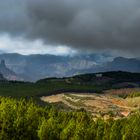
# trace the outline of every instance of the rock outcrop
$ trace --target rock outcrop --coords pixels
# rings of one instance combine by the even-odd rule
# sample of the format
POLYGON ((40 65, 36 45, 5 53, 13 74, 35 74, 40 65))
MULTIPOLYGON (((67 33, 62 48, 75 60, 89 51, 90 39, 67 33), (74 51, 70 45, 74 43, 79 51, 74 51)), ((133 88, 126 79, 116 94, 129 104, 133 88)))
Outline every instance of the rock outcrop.
POLYGON ((2 81, 6 80, 2 74, 0 74, 0 81, 2 81))
POLYGON ((5 60, 1 60, 0 65, 0 80, 4 78, 4 77, 8 80, 18 80, 17 75, 17 74, 8 68, 5 63, 5 60))

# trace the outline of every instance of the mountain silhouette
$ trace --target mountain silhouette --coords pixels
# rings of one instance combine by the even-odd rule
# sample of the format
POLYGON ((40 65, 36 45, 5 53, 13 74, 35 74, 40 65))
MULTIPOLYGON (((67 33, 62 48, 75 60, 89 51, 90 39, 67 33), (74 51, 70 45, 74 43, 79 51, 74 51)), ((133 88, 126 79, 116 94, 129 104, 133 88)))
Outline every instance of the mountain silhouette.
POLYGON ((3 58, 0 63, 0 72, 1 74, 0 79, 3 79, 4 76, 7 80, 19 80, 19 79, 16 73, 14 72, 6 66, 5 61, 3 58))

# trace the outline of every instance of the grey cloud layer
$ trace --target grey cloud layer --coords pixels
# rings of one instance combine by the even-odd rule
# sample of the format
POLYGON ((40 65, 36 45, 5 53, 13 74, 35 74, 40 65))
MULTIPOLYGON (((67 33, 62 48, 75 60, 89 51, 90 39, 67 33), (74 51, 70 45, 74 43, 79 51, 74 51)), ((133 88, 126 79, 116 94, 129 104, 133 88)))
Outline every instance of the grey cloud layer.
MULTIPOLYGON (((73 47, 77 49, 100 50, 108 49, 121 51, 130 54, 136 55, 138 56, 140 52, 140 1, 138 0, 83 0, 27 0, 29 1, 21 0, 4 0, 8 2, 5 5, 10 1, 14 3, 12 13, 10 5, 6 10, 0 6, 0 24, 0 30, 3 31, 12 33, 24 34, 26 37, 35 39, 39 38, 43 39, 46 43, 52 44, 67 45, 73 47)), ((0 0, 1 3, 5 3, 1 0, 0 0)))
POLYGON ((26 10, 26 0, 0 0, 0 32, 5 32, 13 34, 11 35, 23 34, 27 28, 28 26, 27 24, 28 20, 28 16, 26 10))

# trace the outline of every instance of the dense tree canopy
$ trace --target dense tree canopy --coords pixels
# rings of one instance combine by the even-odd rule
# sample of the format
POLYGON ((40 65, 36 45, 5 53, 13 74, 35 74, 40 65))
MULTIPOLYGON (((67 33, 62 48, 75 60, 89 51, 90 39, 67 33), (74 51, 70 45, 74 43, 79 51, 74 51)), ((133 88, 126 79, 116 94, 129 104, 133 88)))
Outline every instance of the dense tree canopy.
POLYGON ((18 100, 10 98, 0 97, 0 140, 122 140, 126 140, 130 139, 139 140, 140 136, 140 113, 137 113, 124 119, 116 120, 111 119, 107 120, 97 119, 95 122, 92 117, 85 112, 73 111, 69 112, 59 111, 54 108, 50 107, 42 107, 35 104, 32 100, 28 101, 24 99, 18 100))

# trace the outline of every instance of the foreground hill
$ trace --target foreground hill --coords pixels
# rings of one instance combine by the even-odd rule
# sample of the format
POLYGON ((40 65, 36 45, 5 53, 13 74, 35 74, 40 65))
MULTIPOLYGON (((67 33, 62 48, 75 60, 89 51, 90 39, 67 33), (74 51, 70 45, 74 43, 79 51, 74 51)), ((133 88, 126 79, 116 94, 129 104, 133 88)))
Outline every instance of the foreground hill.
POLYGON ((40 80, 35 83, 26 82, 10 81, 0 82, 0 95, 6 96, 25 97, 32 97, 30 96, 38 97, 48 95, 55 94, 63 92, 88 92, 95 93, 93 92, 101 93, 105 90, 115 88, 138 88, 140 85, 139 80, 140 82, 140 73, 134 73, 124 72, 118 71, 120 72, 109 72, 93 74, 87 74, 79 75, 71 77, 63 78, 48 78, 41 80, 40 80))

